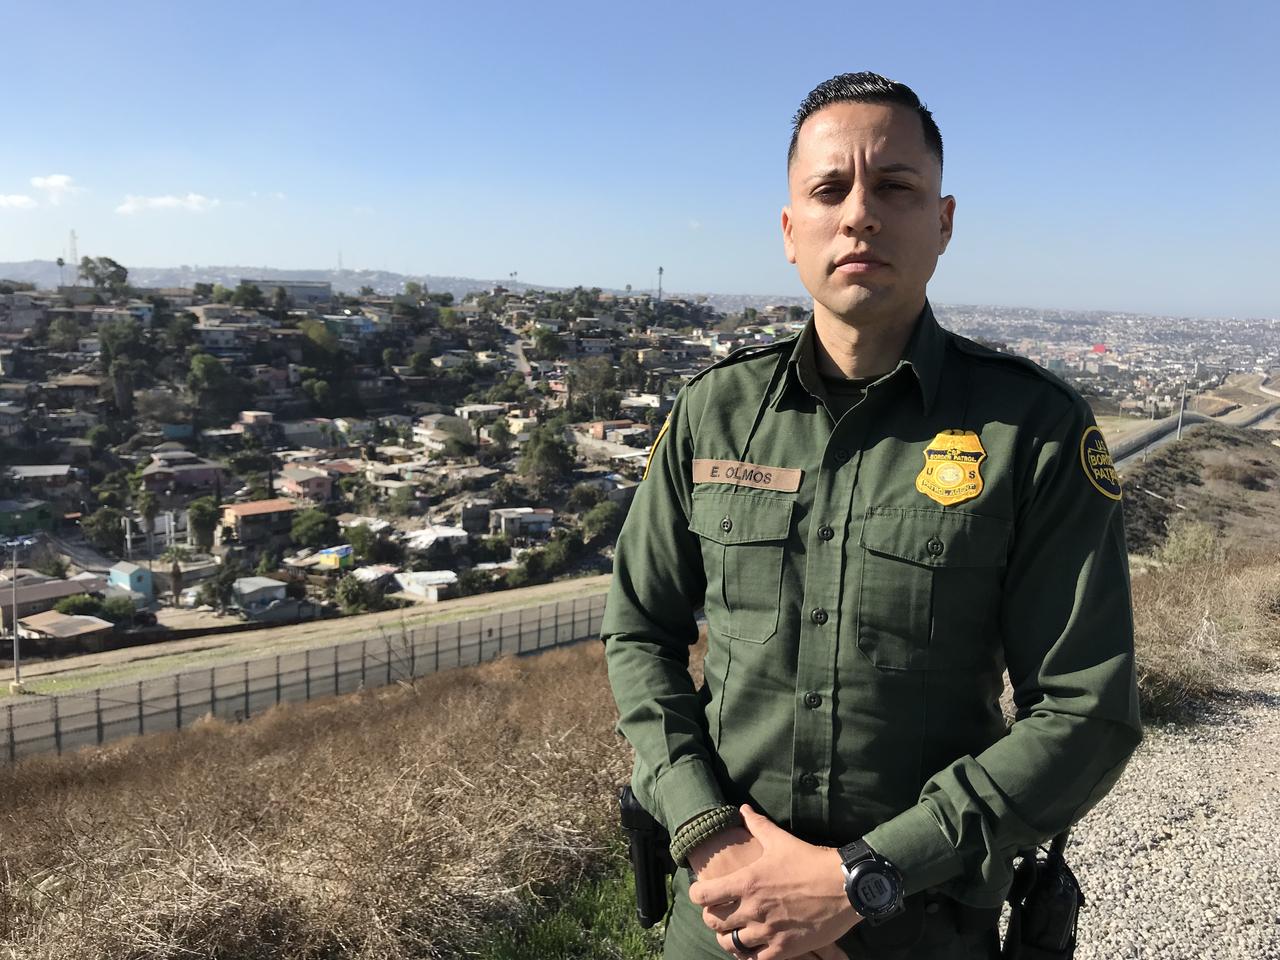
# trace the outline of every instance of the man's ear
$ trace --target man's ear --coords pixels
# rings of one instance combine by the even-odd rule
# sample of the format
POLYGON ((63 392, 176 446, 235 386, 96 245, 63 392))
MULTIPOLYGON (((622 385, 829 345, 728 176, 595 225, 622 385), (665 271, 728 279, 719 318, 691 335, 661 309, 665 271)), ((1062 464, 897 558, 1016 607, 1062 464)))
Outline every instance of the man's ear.
POLYGON ((792 233, 793 225, 790 207, 786 206, 781 211, 781 222, 784 250, 788 263, 796 264, 795 246, 792 233))
POLYGON ((956 202, 954 196, 950 195, 939 199, 939 221, 940 229, 938 254, 943 255, 952 237, 954 216, 956 202))

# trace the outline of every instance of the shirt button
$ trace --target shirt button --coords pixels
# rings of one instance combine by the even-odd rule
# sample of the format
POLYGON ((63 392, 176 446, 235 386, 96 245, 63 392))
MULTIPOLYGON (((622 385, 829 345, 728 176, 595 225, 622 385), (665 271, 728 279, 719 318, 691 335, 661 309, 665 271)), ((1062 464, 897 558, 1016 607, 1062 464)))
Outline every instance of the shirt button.
POLYGON ((728 533, 732 530, 733 524, 731 518, 726 516, 720 521, 720 526, 723 532, 728 533))
POLYGON ((811 618, 813 622, 819 625, 822 625, 826 623, 828 619, 827 611, 822 608, 815 608, 811 613, 811 618))
POLYGON ((834 535, 834 530, 829 526, 824 525, 819 528, 818 533, 821 540, 826 541, 830 541, 834 535))
POLYGON ((799 783, 803 790, 811 792, 817 789, 818 785, 818 780, 817 776, 811 773, 805 773, 799 778, 799 783))
POLYGON ((844 449, 837 449, 834 453, 834 458, 840 463, 845 463, 850 459, 850 455, 848 451, 844 449))
POLYGON ((820 694, 815 691, 810 691, 805 693, 804 698, 804 702, 806 706, 812 709, 818 708, 822 702, 822 698, 820 694))
POLYGON ((941 555, 944 550, 944 544, 938 537, 932 537, 927 541, 926 548, 928 553, 932 556, 936 557, 941 555))
POLYGON ((925 904, 925 912, 929 914, 935 914, 939 912, 940 908, 940 904, 934 900, 925 904))

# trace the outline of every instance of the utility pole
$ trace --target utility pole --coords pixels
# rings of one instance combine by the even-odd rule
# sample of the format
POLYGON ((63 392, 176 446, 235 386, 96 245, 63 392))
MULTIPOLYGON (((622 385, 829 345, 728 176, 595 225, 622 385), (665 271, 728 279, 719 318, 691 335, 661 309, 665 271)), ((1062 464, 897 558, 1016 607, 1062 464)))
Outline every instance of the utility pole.
POLYGON ((658 266, 658 285, 657 300, 660 304, 662 300, 662 281, 664 270, 662 266, 658 266))
POLYGON ((32 545, 35 541, 34 537, 25 536, 6 539, 3 544, 12 550, 11 585, 11 623, 13 638, 13 651, 14 677, 10 687, 10 693, 19 693, 24 692, 20 674, 20 642, 18 626, 17 558, 19 548, 32 545))
POLYGON ((1183 416, 1186 404, 1186 396, 1187 386, 1184 380, 1178 418, 1177 432, 1176 439, 1180 440, 1182 435, 1183 425, 1183 416))

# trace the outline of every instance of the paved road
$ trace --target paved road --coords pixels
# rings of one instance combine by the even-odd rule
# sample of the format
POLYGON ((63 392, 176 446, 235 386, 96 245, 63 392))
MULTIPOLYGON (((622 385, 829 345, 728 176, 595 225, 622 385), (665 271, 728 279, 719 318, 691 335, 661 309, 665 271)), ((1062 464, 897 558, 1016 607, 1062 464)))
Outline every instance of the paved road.
MULTIPOLYGON (((1174 415, 1153 422, 1151 427, 1116 444, 1116 468, 1121 468, 1142 458, 1144 452, 1149 452, 1176 438, 1178 417, 1174 415)), ((1250 427, 1280 410, 1280 403, 1267 403, 1242 407, 1222 417, 1211 417, 1190 411, 1184 414, 1184 432, 1202 423, 1220 423, 1239 428, 1250 427)), ((1280 396, 1277 392, 1268 390, 1273 395, 1280 396)))

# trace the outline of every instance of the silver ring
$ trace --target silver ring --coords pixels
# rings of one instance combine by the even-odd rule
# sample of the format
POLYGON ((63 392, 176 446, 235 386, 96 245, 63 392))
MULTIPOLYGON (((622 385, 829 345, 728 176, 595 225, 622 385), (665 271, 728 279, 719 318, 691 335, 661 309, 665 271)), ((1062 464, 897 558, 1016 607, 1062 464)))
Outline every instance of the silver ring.
POLYGON ((743 944, 739 936, 739 929, 735 929, 731 931, 731 940, 736 949, 742 953, 749 954, 753 952, 752 949, 743 944))

